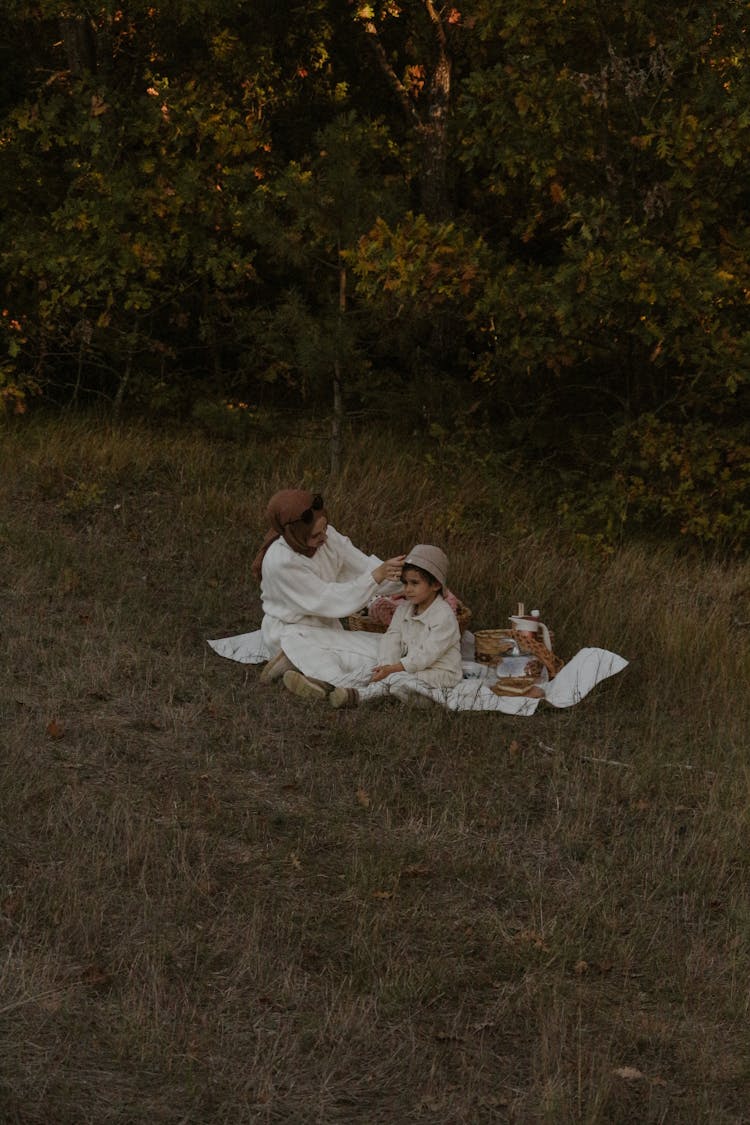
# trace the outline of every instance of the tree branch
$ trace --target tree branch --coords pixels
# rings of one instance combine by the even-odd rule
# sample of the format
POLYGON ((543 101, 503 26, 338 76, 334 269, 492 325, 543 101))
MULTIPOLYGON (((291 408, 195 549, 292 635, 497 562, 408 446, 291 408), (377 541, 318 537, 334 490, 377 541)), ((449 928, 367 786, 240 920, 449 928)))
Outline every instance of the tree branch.
POLYGON ((377 27, 372 20, 366 20, 363 25, 380 66, 389 84, 396 95, 406 115, 418 129, 423 124, 406 88, 400 80, 389 61, 386 52, 380 39, 377 27))
POLYGON ((432 0, 424 0, 424 6, 433 25, 442 53, 447 52, 447 40, 445 30, 440 16, 433 4, 432 0))

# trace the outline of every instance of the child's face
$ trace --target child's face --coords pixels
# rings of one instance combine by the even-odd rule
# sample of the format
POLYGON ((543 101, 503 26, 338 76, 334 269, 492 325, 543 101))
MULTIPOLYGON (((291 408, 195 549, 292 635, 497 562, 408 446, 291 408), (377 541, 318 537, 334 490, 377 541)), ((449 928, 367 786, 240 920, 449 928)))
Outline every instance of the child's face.
POLYGON ((410 601, 417 614, 431 605, 440 590, 440 585, 435 579, 429 580, 418 571, 410 568, 405 568, 402 573, 403 594, 410 601))

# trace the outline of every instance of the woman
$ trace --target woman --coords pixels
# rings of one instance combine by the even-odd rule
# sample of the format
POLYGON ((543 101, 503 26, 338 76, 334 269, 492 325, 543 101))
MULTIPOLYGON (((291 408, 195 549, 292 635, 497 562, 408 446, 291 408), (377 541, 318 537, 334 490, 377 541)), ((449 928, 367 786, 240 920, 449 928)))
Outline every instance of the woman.
POLYGON ((208 643, 220 654, 247 663, 269 661, 260 678, 270 683, 292 667, 314 674, 314 653, 322 648, 351 653, 353 663, 362 658, 362 649, 371 650, 373 639, 344 632, 340 619, 358 611, 378 594, 397 590, 404 555, 382 562, 377 556, 365 554, 329 524, 322 497, 306 490, 294 489, 279 491, 270 500, 267 511, 269 530, 251 569, 261 584, 263 616, 260 632, 208 643))

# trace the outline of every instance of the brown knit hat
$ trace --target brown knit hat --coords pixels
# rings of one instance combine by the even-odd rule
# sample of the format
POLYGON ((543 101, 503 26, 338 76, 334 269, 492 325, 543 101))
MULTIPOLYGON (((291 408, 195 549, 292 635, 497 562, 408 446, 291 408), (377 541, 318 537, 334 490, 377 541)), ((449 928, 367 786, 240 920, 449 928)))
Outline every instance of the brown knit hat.
POLYGON ((440 548, 430 545, 418 544, 409 552, 404 561, 403 567, 415 566, 428 572, 442 585, 446 584, 448 569, 448 558, 440 548))

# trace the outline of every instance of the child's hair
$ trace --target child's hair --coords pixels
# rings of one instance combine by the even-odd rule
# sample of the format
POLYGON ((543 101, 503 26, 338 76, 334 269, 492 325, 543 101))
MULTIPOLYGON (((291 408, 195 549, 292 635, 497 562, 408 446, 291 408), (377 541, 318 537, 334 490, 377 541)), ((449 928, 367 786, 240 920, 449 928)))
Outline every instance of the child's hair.
POLYGON ((401 575, 401 579, 403 582, 405 571, 415 571, 432 584, 436 584, 439 588, 439 594, 443 596, 443 585, 435 576, 425 569, 413 563, 406 563, 402 566, 401 575))

